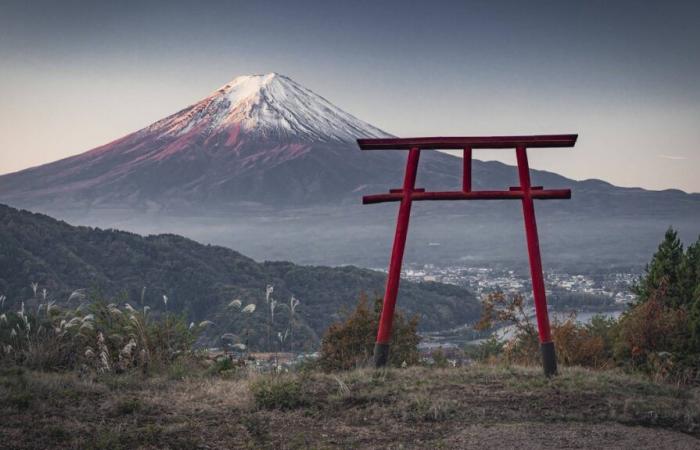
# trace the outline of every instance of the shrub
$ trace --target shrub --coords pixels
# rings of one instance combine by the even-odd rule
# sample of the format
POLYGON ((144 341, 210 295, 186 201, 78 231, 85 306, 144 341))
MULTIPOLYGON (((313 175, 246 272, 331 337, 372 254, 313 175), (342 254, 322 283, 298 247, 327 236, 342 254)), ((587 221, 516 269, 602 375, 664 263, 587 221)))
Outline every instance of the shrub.
POLYGON ((624 365, 645 371, 658 378, 672 378, 676 380, 698 380, 700 372, 700 238, 685 250, 674 230, 669 228, 634 290, 638 295, 638 301, 628 313, 623 316, 620 322, 620 333, 615 346, 615 355, 624 365))
POLYGON ((464 349, 466 356, 474 360, 488 362, 495 362, 498 357, 502 355, 504 345, 502 341, 495 336, 492 336, 476 345, 472 344, 467 344, 464 349))
POLYGON ((618 338, 614 349, 616 359, 624 364, 636 369, 640 369, 659 377, 667 377, 682 369, 682 362, 691 352, 687 347, 690 342, 690 332, 688 326, 688 314, 684 308, 674 308, 666 305, 663 299, 663 291, 653 291, 645 302, 639 304, 623 315, 620 321, 618 338))
POLYGON ((539 347, 536 328, 524 308, 524 297, 520 294, 508 296, 501 292, 495 292, 486 296, 482 303, 482 314, 480 320, 475 326, 476 330, 481 331, 492 329, 499 325, 504 325, 512 327, 514 331, 513 337, 505 342, 502 347, 502 358, 511 363, 524 364, 536 364, 539 360, 539 347))
POLYGON ((576 323, 574 316, 561 323, 557 323, 552 326, 552 336, 555 347, 558 360, 561 364, 571 366, 575 365, 580 366, 596 368, 601 368, 607 366, 610 359, 606 357, 605 344, 603 337, 593 334, 587 327, 576 323))
MULTIPOLYGON (((520 295, 507 296, 499 291, 488 295, 483 302, 482 316, 475 328, 482 330, 492 328, 500 324, 511 326, 515 330, 513 338, 502 344, 493 336, 487 346, 483 348, 484 356, 494 359, 499 355, 508 362, 522 364, 540 364, 540 357, 538 333, 524 307, 524 297, 520 295)), ((564 365, 576 365, 597 368, 605 367, 610 364, 613 331, 615 320, 609 321, 601 317, 597 318, 589 325, 578 324, 574 315, 563 322, 551 324, 551 331, 559 362, 564 365)))
POLYGON ((447 356, 442 348, 439 348, 434 351, 431 354, 435 367, 440 368, 448 368, 449 362, 447 356))
POLYGON ((596 314, 591 318, 590 322, 585 325, 586 330, 593 336, 601 337, 604 345, 604 356, 609 362, 613 357, 613 350, 619 331, 618 320, 613 317, 608 317, 600 314, 596 314))
MULTIPOLYGON (((321 346, 321 354, 318 363, 322 369, 327 371, 340 370, 347 370, 366 365, 372 357, 381 309, 381 299, 375 300, 374 308, 370 309, 366 296, 362 294, 356 307, 343 322, 332 324, 327 330, 323 338, 321 346)), ((403 365, 416 365, 419 359, 417 347, 420 339, 417 333, 418 317, 407 319, 398 309, 394 315, 392 335, 390 344, 389 365, 399 367, 403 365)))
POLYGON ((275 376, 265 376, 256 381, 251 384, 251 388, 256 406, 260 409, 276 409, 285 410, 298 408, 304 406, 306 403, 303 397, 301 383, 298 381, 275 376))
POLYGON ((240 363, 235 361, 228 357, 221 357, 216 360, 206 371, 207 375, 212 376, 220 376, 226 378, 234 378, 239 372, 240 367, 240 363))

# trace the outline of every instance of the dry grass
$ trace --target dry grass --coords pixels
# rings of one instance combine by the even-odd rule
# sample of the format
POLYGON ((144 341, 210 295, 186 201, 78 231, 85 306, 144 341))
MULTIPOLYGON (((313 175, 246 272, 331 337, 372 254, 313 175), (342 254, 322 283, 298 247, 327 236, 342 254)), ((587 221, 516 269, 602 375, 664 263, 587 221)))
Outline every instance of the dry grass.
POLYGON ((380 371, 365 369, 336 374, 308 373, 271 376, 253 375, 230 379, 200 377, 172 380, 165 376, 145 378, 138 374, 104 376, 82 379, 73 374, 50 374, 11 369, 0 372, 0 412, 3 418, 0 441, 12 448, 414 448, 536 448, 540 447, 571 448, 613 447, 622 448, 691 448, 700 446, 700 399, 698 390, 654 383, 617 372, 598 372, 581 369, 564 369, 561 375, 551 380, 544 379, 537 368, 476 366, 450 369, 409 368, 380 371))

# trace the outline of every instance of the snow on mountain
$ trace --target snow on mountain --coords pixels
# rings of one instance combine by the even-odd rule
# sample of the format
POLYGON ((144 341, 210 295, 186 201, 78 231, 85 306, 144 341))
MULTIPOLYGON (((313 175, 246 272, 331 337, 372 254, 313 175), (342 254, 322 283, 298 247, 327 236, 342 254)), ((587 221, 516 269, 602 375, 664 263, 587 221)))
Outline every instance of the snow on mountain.
POLYGON ((197 103, 131 134, 76 156, 0 177, 0 200, 16 206, 42 209, 46 206, 67 205, 80 209, 105 208, 151 209, 186 208, 216 205, 229 202, 246 202, 283 204, 327 201, 344 197, 380 174, 400 172, 402 155, 362 154, 354 141, 361 137, 390 137, 387 133, 351 115, 286 76, 271 74, 239 76, 197 103))
MULTIPOLYGON (((295 259, 313 263, 344 264, 350 262, 373 264, 386 259, 395 218, 395 205, 361 207, 361 195, 400 186, 407 152, 361 152, 354 140, 361 137, 388 137, 387 133, 345 112, 289 78, 276 74, 239 76, 200 101, 145 128, 82 154, 0 177, 0 202, 87 224, 99 223, 107 227, 140 217, 147 228, 132 228, 147 233, 168 230, 235 247, 259 258, 295 259)), ((539 203, 537 209, 542 229, 544 253, 579 263, 584 259, 599 264, 604 248, 610 261, 645 261, 669 223, 696 236, 700 217, 700 195, 671 191, 657 192, 620 188, 594 181, 577 182, 552 173, 532 170, 533 183, 553 188, 571 187, 572 201, 539 203)), ((433 247, 424 255, 440 262, 450 258, 463 264, 465 255, 500 259, 512 258, 514 247, 521 244, 521 223, 517 204, 498 202, 426 202, 416 208, 416 222, 411 231, 413 243, 441 241, 439 255, 433 247), (465 247, 461 216, 479 238, 475 246, 465 247)), ((459 189, 461 185, 461 162, 451 155, 428 151, 421 153, 418 186, 433 190, 459 189)), ((517 171, 511 165, 474 160, 473 165, 473 187, 480 189, 502 189, 517 183, 517 171)))
MULTIPOLYGON (((333 204, 342 201, 358 205, 361 195, 401 185, 406 152, 361 152, 354 141, 361 137, 389 137, 387 133, 351 115, 286 76, 271 73, 237 77, 202 100, 145 128, 90 151, 65 159, 0 177, 0 202, 41 211, 109 209, 161 211, 175 210, 188 214, 193 211, 234 210, 241 204, 288 206, 333 204)), ((419 184, 430 189, 449 189, 461 185, 460 163, 452 156, 436 152, 424 152, 420 161, 419 184)), ((475 161, 473 167, 473 186, 481 188, 502 188, 515 182, 515 169, 501 164, 475 161)), ((577 184, 558 175, 534 172, 532 178, 549 187, 576 187, 575 194, 591 188, 590 183, 577 184)), ((612 187, 595 189, 609 193, 609 197, 579 197, 599 209, 602 202, 617 204, 617 197, 630 198, 631 192, 612 187)), ((582 202, 573 201, 557 208, 583 208, 582 202)))
POLYGON ((287 77, 276 73, 239 76, 199 102, 146 128, 143 132, 155 132, 167 136, 179 136, 197 129, 207 134, 220 130, 228 130, 233 141, 240 133, 254 133, 260 138, 299 141, 328 142, 354 142, 359 137, 386 137, 390 135, 340 109, 325 99, 287 77))

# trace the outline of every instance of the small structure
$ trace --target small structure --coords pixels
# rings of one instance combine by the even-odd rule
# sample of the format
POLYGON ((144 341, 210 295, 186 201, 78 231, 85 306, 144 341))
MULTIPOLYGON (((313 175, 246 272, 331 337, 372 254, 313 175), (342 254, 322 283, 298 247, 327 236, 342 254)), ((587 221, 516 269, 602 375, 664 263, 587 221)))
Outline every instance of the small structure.
POLYGON ((572 192, 568 189, 545 190, 540 186, 531 186, 527 148, 573 147, 578 139, 576 134, 561 135, 467 137, 445 137, 358 139, 358 145, 363 150, 409 150, 402 189, 392 189, 386 194, 363 196, 363 205, 386 202, 400 202, 396 228, 379 326, 374 352, 375 367, 382 367, 387 363, 392 325, 412 202, 432 200, 522 200, 525 230, 532 282, 533 293, 544 372, 548 376, 556 374, 557 366, 554 345, 551 339, 542 267, 533 200, 569 199, 572 192), (431 192, 415 187, 420 151, 436 149, 463 149, 463 170, 462 189, 455 191, 431 192), (471 171, 473 149, 515 149, 520 184, 503 191, 486 190, 472 191, 471 171))

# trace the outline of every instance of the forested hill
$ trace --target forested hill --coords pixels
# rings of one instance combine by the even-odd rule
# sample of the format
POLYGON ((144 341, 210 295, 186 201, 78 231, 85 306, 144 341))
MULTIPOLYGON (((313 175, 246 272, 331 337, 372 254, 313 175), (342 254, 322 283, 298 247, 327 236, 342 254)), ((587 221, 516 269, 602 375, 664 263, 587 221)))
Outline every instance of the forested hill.
MULTIPOLYGON (((298 339, 307 344, 317 342, 324 329, 338 317, 339 312, 354 305, 362 291, 371 296, 383 292, 385 274, 355 267, 300 266, 287 262, 258 262, 228 248, 201 244, 177 235, 153 235, 145 237, 128 232, 73 226, 47 216, 0 205, 0 294, 7 297, 6 308, 15 306, 34 297, 31 283, 39 283, 38 292, 47 289, 49 299, 65 304, 72 291, 83 289, 88 293, 97 293, 110 301, 139 305, 145 287, 144 303, 156 314, 164 312, 163 294, 168 296, 167 311, 187 314, 188 321, 212 320, 214 324, 210 334, 229 332, 242 323, 227 306, 233 299, 241 299, 243 304, 256 303, 257 310, 249 320, 252 328, 265 326, 268 309, 265 298, 265 289, 268 284, 274 285, 273 297, 283 304, 293 295, 302 301, 297 313, 300 330, 298 339)), ((398 306, 410 314, 419 314, 421 328, 426 330, 451 327, 475 319, 479 311, 478 303, 472 294, 459 287, 433 283, 415 283, 403 282, 398 306)), ((281 306, 275 314, 281 331, 288 312, 281 306)))

